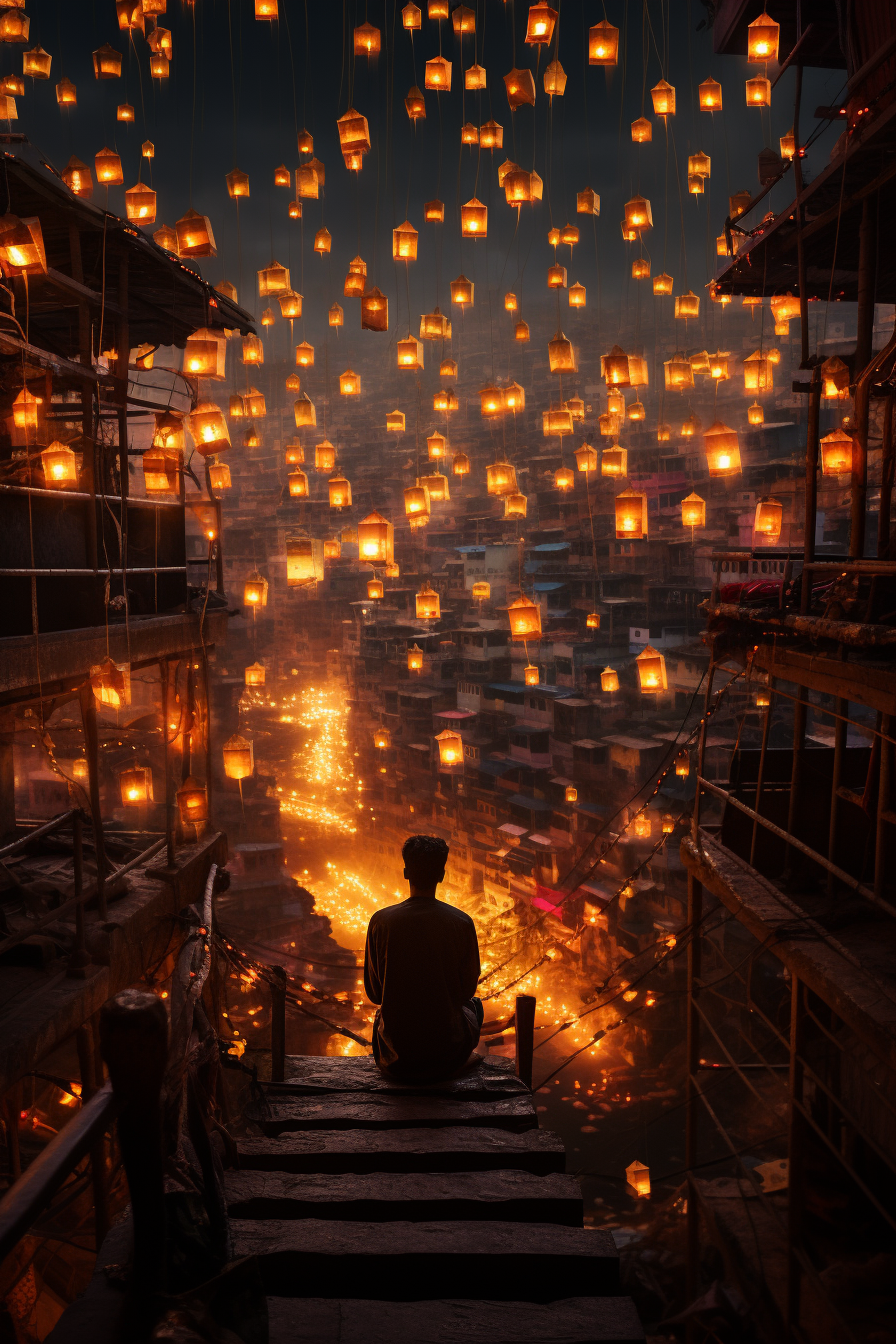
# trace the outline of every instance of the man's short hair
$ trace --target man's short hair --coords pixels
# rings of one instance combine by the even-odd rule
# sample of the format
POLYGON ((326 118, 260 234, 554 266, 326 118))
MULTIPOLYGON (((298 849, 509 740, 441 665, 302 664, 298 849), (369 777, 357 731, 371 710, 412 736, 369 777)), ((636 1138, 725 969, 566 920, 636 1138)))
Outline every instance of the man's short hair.
POLYGON ((410 836, 405 842, 402 848, 402 856, 409 881, 417 886, 424 887, 434 885, 443 877, 450 846, 441 837, 420 834, 410 836))

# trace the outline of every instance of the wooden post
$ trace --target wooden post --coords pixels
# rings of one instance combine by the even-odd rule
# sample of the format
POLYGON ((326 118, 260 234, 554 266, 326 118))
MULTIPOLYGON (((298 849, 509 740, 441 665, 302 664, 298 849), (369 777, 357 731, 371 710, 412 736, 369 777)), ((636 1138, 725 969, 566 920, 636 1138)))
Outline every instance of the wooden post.
POLYGON ((520 995, 515 998, 516 1074, 531 1090, 532 1082, 536 997, 528 995, 520 995))
MULTIPOLYGON (((697 1072, 700 1058, 700 1022, 696 1007, 701 973, 701 952, 700 931, 703 909, 703 890, 701 884, 689 872, 688 877, 688 927, 692 930, 687 952, 687 1043, 685 1165, 688 1174, 687 1227, 686 1301, 689 1305, 697 1297, 699 1287, 700 1245, 699 1208, 693 1183, 692 1173, 697 1164, 698 1116, 697 1072)), ((687 1337, 689 1341, 694 1337, 689 1325, 687 1337)))
POLYGON ((0 711, 0 843, 11 842, 16 836, 14 754, 15 720, 14 710, 10 708, 0 711))
POLYGON ((104 922, 107 916, 105 891, 106 862, 100 802, 97 723, 96 718, 96 705, 92 687, 88 679, 79 689, 79 698, 85 753, 88 764, 88 783, 93 836, 97 870, 97 906, 100 919, 104 922))
POLYGON ((854 375, 857 386, 851 486, 849 559, 860 559, 864 556, 869 400, 869 388, 864 384, 858 388, 862 375, 872 358, 877 220, 877 195, 868 195, 863 202, 859 239, 857 326, 857 340, 854 375))
MULTIPOLYGON (((794 835, 800 798, 805 750, 805 738, 808 704, 808 688, 800 687, 794 705, 793 734, 793 752, 790 790, 788 804, 787 832, 794 835)), ((792 875, 791 863, 794 849, 788 845, 785 851, 783 878, 788 881, 792 875)))
POLYGON ((805 472, 804 544, 803 566, 800 597, 800 610, 802 615, 808 615, 811 595, 811 574, 808 567, 815 559, 815 537, 817 506, 817 477, 819 446, 819 421, 822 384, 820 365, 813 367, 809 398, 805 472))
MULTIPOLYGON (((839 802, 838 791, 840 784, 844 755, 846 749, 848 725, 846 719, 849 701, 838 697, 835 706, 838 717, 834 720, 834 752, 829 819, 828 858, 832 863, 836 863, 836 850, 839 802)), ((827 875, 827 890, 829 895, 833 894, 835 878, 831 872, 827 875)))
POLYGON ((801 367, 807 367, 809 359, 808 298, 807 274, 802 231, 802 208, 800 202, 803 189, 803 183, 801 166, 800 121, 803 68, 802 63, 798 63, 796 69, 795 94, 793 122, 794 149, 793 168, 796 204, 795 219, 797 230, 798 287, 800 307, 801 367))
POLYGON ((272 966, 271 999, 271 1081, 282 1082, 285 1077, 286 1031, 286 970, 280 966, 272 966))
POLYGON ((130 1194, 133 1223, 134 1256, 130 1290, 133 1321, 143 1321, 150 1315, 153 1298, 165 1288, 166 1224, 163 1175, 161 1091, 167 1063, 168 1023, 164 1006, 154 994, 128 988, 105 1003, 101 1010, 100 1033, 103 1054, 115 1095, 121 1107, 117 1125, 118 1138, 130 1194))
MULTIPOLYGON (((94 1208, 95 1248, 99 1250, 109 1229, 109 1217, 105 1141, 101 1134, 92 1142, 89 1155, 94 1208)), ((80 1026, 76 1031, 76 1040, 83 1105, 95 1095, 97 1090, 93 1031, 88 1023, 80 1026)))
MULTIPOLYGON (((762 734, 754 804, 754 810, 757 814, 761 814, 761 802, 768 745, 774 701, 774 679, 769 678, 769 704, 765 711, 762 734)), ((751 840, 750 859, 750 866, 755 868, 755 860, 759 825, 758 821, 754 821, 751 840)))

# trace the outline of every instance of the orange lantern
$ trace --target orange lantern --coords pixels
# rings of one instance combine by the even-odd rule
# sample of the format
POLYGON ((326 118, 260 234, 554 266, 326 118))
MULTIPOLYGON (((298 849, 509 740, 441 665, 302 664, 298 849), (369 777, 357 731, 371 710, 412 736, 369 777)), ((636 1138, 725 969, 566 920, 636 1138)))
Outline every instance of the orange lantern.
POLYGON ((452 471, 454 475, 463 476, 470 474, 470 464, 469 457, 463 453, 456 453, 452 459, 452 471))
POLYGON ((664 656, 648 644, 636 660, 640 689, 642 693, 654 693, 668 688, 667 675, 664 656))
POLYGON ((462 235, 466 237, 485 237, 487 233, 487 224, 488 212, 487 207, 474 197, 461 208, 462 235))
POLYGON ((452 63, 440 56, 425 62, 425 88, 448 92, 451 90, 452 63))
POLYGON ((747 58, 750 63, 761 64, 777 60, 779 43, 780 25, 764 12, 747 26, 747 58))
POLYGON ((486 69, 476 63, 465 71, 465 88, 468 90, 480 90, 486 87, 486 69))
POLYGON ((424 582, 416 596, 415 606, 417 619, 432 620, 439 619, 441 614, 440 607, 440 595, 430 587, 428 583, 424 582))
POLYGON ((615 442, 610 447, 603 450, 601 456, 601 475, 611 477, 622 478, 627 475, 627 450, 615 442))
POLYGON ((355 55, 365 55, 369 56, 378 54, 381 49, 381 37, 380 30, 368 22, 366 22, 354 28, 353 35, 353 46, 355 55))
POLYGON ((589 40, 588 44, 589 64, 600 66, 615 66, 618 62, 619 30, 605 19, 592 26, 589 30, 589 40))
POLYGON ((757 502, 754 519, 754 533, 764 538, 768 543, 773 544, 779 539, 781 531, 783 518, 783 504, 772 496, 763 496, 757 502))
POLYGON ((422 525, 429 520, 431 508, 428 490, 421 483, 404 489, 403 493, 405 512, 412 525, 422 525))
POLYGON ((364 292, 362 296, 361 306, 362 330, 380 331, 388 331, 388 297, 375 287, 364 292))
POLYGON ((397 364, 399 368, 415 370, 424 368, 424 356, 422 343, 416 338, 410 335, 397 342, 396 347, 397 364))
POLYGON ((52 441, 48 447, 41 452, 41 463, 46 487, 64 487, 68 485, 78 485, 78 473, 75 452, 59 441, 52 441))
POLYGON ((698 100, 700 109, 712 112, 722 110, 722 89, 719 83, 709 77, 698 86, 698 100))
POLYGON ((760 108, 770 106, 771 96, 771 82, 765 77, 757 76, 747 80, 745 88, 746 100, 747 105, 760 108))
POLYGON ((600 628, 601 620, 600 614, 596 612, 589 612, 586 617, 586 628, 595 630, 600 628))
POLYGON ((490 599, 490 583, 486 581, 477 581, 472 584, 471 591, 473 598, 481 601, 490 599))
POLYGON ((705 432, 705 443, 709 475, 714 476, 729 475, 741 471, 741 459, 737 432, 719 421, 715 421, 705 432))
POLYGON ((490 150, 503 147, 503 127, 494 120, 489 120, 480 127, 480 146, 490 150))
POLYGON ((182 257, 212 257, 216 255, 215 241, 210 222, 208 218, 191 209, 180 219, 176 222, 175 229, 178 254, 182 257))
POLYGON ((474 300, 474 283, 461 274, 458 278, 450 283, 451 302, 461 305, 472 305, 474 300))
POLYGON ((543 78, 544 91, 550 96, 560 96, 564 94, 567 81, 567 76, 559 60, 555 59, 547 65, 543 78))
POLYGON ((440 765, 450 767, 462 765, 463 759, 463 740, 460 734, 451 730, 447 730, 436 736, 435 740, 438 744, 440 765))
POLYGON ((350 507, 352 503, 351 485, 344 476, 334 475, 328 480, 328 495, 330 508, 339 509, 350 507))
POLYGON ((387 431, 401 433, 405 432, 406 424, 406 418, 404 413, 400 410, 396 410, 387 414, 386 421, 386 427, 387 431))
POLYGON ((569 468, 565 467, 561 467, 554 473, 554 487, 563 492, 567 492, 573 488, 575 477, 574 472, 569 468))
POLYGON ((853 465, 853 437, 838 427, 820 440, 822 472, 826 476, 836 476, 851 473, 853 465))
POLYGON ((393 259, 409 261, 417 259, 418 233, 408 220, 392 231, 392 247, 393 259))
POLYGON ((424 219, 428 222, 444 222, 445 212, 444 203, 438 200, 432 200, 424 204, 424 219))
POLYGON ((491 495, 501 497, 518 492, 515 467, 502 459, 486 466, 487 492, 491 495))
POLYGON ((534 106, 536 94, 533 75, 530 70, 513 68, 504 78, 505 86, 510 107, 513 111, 518 107, 526 104, 534 106))
POLYGON ((616 693, 619 689, 619 683, 618 672, 614 669, 608 666, 601 673, 601 690, 605 693, 616 693))
POLYGON ((771 391, 773 387, 773 366, 768 356, 757 350, 743 360, 744 386, 746 392, 761 393, 771 391))
POLYGON ((618 539, 644 539, 648 532, 647 495, 627 489, 615 498, 615 515, 616 535, 618 539))
POLYGON ((600 214, 600 196, 590 188, 587 188, 577 193, 577 213, 583 214, 585 213, 597 216, 600 214))
POLYGON ((73 194, 84 199, 90 199, 93 192, 93 177, 89 167, 73 155, 60 175, 73 194))
POLYGON ((638 144, 651 142, 652 138, 652 124, 648 119, 641 117, 631 123, 631 133, 632 141, 638 144))
POLYGON ((655 114, 665 116, 674 115, 676 110, 676 96, 674 87, 662 78, 657 85, 650 91, 655 114))
POLYGON ((706 510, 705 500, 693 492, 682 500, 682 525, 693 529, 705 526, 706 510))
POLYGON ((370 563, 387 565, 392 563, 394 558, 394 529, 392 524, 375 510, 358 524, 358 539, 359 559, 370 563))
POLYGON ((574 350, 571 343, 562 332, 558 331, 549 343, 548 351, 549 355, 549 365, 551 373, 577 372, 577 364, 574 350))
POLYGON ((596 471, 598 463, 598 457, 596 449, 591 444, 583 443, 581 447, 575 452, 576 466, 578 471, 585 474, 596 471))
POLYGON ((529 639, 540 638, 542 631, 540 606, 531 599, 522 594, 518 599, 511 603, 508 609, 511 637, 514 642, 521 642, 529 639))

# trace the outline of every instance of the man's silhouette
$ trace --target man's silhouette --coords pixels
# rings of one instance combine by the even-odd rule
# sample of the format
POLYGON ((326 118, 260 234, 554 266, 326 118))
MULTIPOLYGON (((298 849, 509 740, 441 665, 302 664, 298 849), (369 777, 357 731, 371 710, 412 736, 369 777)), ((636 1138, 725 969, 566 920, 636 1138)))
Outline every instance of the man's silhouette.
POLYGON ((467 914, 435 898, 436 888, 444 878, 449 845, 437 836, 415 835, 407 838, 402 851, 410 894, 406 900, 375 912, 368 926, 364 970, 366 995, 377 1007, 373 1036, 373 1055, 382 1070, 399 1081, 434 1081, 447 1078, 464 1067, 478 1041, 484 1013, 480 999, 474 997, 481 971, 475 924, 467 914))

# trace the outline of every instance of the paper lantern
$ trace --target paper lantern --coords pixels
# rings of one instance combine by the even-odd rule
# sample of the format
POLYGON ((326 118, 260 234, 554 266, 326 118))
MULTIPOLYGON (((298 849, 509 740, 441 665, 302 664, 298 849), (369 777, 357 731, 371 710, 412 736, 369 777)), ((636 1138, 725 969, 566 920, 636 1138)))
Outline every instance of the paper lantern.
POLYGON ((465 476, 470 474, 470 461, 468 456, 463 453, 455 453, 452 459, 452 471, 455 476, 465 476))
POLYGON ((674 281, 672 276, 665 273, 662 273, 653 279, 653 294, 659 296, 668 295, 672 293, 674 281))
POLYGON ((595 630, 600 628, 601 619, 599 613, 592 611, 586 615, 586 628, 595 630))
POLYGON ((284 456, 285 464, 289 466, 300 465, 304 464, 305 458, 304 448, 298 441, 287 445, 285 449, 284 456))
POLYGON ((314 447, 314 465, 316 470, 322 473, 329 473, 335 469, 336 451, 334 446, 329 440, 325 439, 314 447))
POLYGON ((405 432, 406 422, 405 414, 401 410, 396 410, 387 414, 386 421, 386 427, 387 431, 399 433, 405 432))
POLYGON ((508 606, 508 614, 510 625, 511 637, 514 642, 519 642, 534 638, 540 638, 542 630, 540 606, 525 595, 522 595, 508 606))
POLYGON ((525 321, 521 320, 515 324, 514 333, 514 339, 519 342, 528 342, 530 338, 529 326, 525 321))
POLYGON ((599 216, 600 212, 600 196, 590 188, 587 188, 577 193, 577 213, 599 216))
POLYGON ((728 357, 727 353, 722 352, 718 352, 709 358, 709 376, 716 382, 728 380, 729 376, 728 357))
POLYGON ((265 685, 266 670, 263 664, 257 661, 244 669, 244 679, 246 687, 253 687, 265 685))
POLYGON ((702 428, 701 423, 697 417, 692 414, 683 423, 681 429, 681 436, 686 439, 694 437, 698 431, 702 428))
POLYGON ((203 456, 207 456, 224 451, 232 445, 225 417, 218 406, 210 401, 200 401, 188 417, 189 428, 197 451, 203 456))
POLYGON ((225 374, 226 343, 223 334, 206 328, 200 328, 188 337, 185 345, 183 359, 183 371, 196 377, 224 380, 225 374))
POLYGON ((479 141, 479 130, 473 123, 465 123, 461 129, 461 143, 469 145, 477 145, 479 141))
POLYGON ((324 540, 324 559, 337 559, 341 557, 342 542, 338 537, 332 537, 324 540))
POLYGON ((622 419, 614 414, 607 413, 599 416, 598 421, 599 429, 601 436, 615 438, 621 431, 622 423, 622 419))
POLYGON ((445 454, 447 441, 443 435, 436 431, 426 439, 429 459, 436 460, 442 458, 445 454))
POLYGON ((462 764, 463 758, 463 740, 460 734, 451 730, 447 730, 436 736, 435 740, 438 744, 440 766, 450 767, 462 764))
POLYGON ((692 291, 687 291, 686 293, 675 298, 674 316, 685 320, 699 317, 699 297, 692 291))
POLYGON ((51 70, 52 56, 39 45, 23 53, 23 74, 36 79, 49 79, 51 70))
POLYGON ((316 232, 314 239, 314 251, 321 255, 327 254, 331 251, 332 239, 330 233, 325 227, 316 232))
POLYGON ((671 439, 671 426, 665 422, 660 422, 657 427, 657 442, 669 442, 671 439))
POLYGON ((275 321, 275 314, 271 308, 266 308, 263 312, 261 318, 261 325, 264 327, 269 327, 274 325, 275 321))
POLYGON ((790 161, 795 157, 796 149, 795 137, 793 127, 791 130, 779 138, 779 145, 781 158, 787 161, 790 161))
POLYGON ((694 384, 693 368, 689 360, 681 355, 675 355, 669 360, 664 362, 664 371, 665 387, 670 390, 682 390, 693 388, 694 384))
POLYGON ((597 470, 598 462, 598 455, 596 449, 590 444, 584 443, 574 454, 578 471, 586 474, 597 470))
POLYGON ((449 18, 449 4, 448 0, 428 0, 428 17, 432 19, 440 20, 449 18))
POLYGON ((617 443, 613 443, 610 447, 603 449, 601 456, 601 474, 608 477, 623 478, 627 476, 627 450, 617 443))
POLYGON ((420 483, 404 489, 403 496, 406 516, 410 519, 417 517, 429 517, 431 510, 428 490, 420 483))
POLYGON ((799 317, 800 307, 799 299, 789 292, 773 295, 770 300, 770 306, 775 322, 788 322, 793 319, 799 317))
POLYGON ((444 502, 450 500, 450 493, 448 480, 446 476, 440 473, 433 473, 428 475, 424 475, 417 478, 417 484, 426 488, 431 503, 444 502))
POLYGON ((753 529, 755 534, 763 538, 770 543, 774 543, 779 539, 782 527, 783 515, 783 504, 772 496, 765 496, 760 498, 756 505, 753 529))
POLYGON ((503 390, 503 402, 505 410, 515 414, 525 409, 525 392, 521 385, 514 381, 507 385, 503 390))
POLYGON ((512 494, 518 493, 518 489, 515 469, 513 465, 503 460, 499 460, 487 466, 486 470, 487 492, 491 495, 501 497, 512 494))
POLYGON ((301 318, 303 310, 303 296, 290 289, 288 289, 278 296, 278 300, 282 317, 292 320, 301 318))
POLYGON ((773 387, 773 366, 766 355, 757 350, 743 360, 744 386, 746 392, 761 393, 771 391, 773 387))
POLYGON ((757 76, 747 80, 745 87, 746 101, 747 105, 760 108, 770 106, 771 96, 771 82, 766 78, 757 76))
POLYGON ((105 185, 119 185, 123 183, 123 171, 120 156, 115 152, 105 147, 95 155, 95 167, 98 183, 105 185))
POLYGON ((208 804, 208 796, 206 788, 190 774, 175 795, 179 813, 183 823, 198 826, 202 822, 207 821, 209 813, 208 804))
POLYGON ((650 693, 667 689, 667 676, 664 656, 648 644, 635 661, 638 674, 640 689, 642 693, 650 693))
POLYGON ((764 64, 778 59, 780 25, 765 12, 747 26, 747 61, 756 64, 764 64))
POLYGON ((444 388, 434 394, 433 399, 433 409, 438 412, 450 414, 458 410, 459 406, 459 402, 455 392, 452 388, 444 388))
POLYGON ((370 56, 379 54, 381 47, 381 37, 380 30, 368 22, 364 23, 355 27, 353 31, 353 50, 355 55, 365 55, 370 56))
POLYGON ((637 400, 630 403, 627 408, 627 415, 630 420, 635 422, 644 421, 646 414, 644 404, 637 400))
POLYGON ((822 471, 823 475, 828 476, 844 475, 852 471, 853 463, 853 437, 838 427, 820 440, 822 471))
POLYGON ((577 397, 570 397, 566 404, 573 421, 579 421, 584 420, 585 406, 581 398, 577 397))
POLYGON ((644 539, 648 533, 648 512, 646 495, 629 489, 620 493, 615 500, 615 518, 616 538, 621 539, 644 539))
POLYGON ((675 773, 677 777, 684 778, 688 777, 690 770, 690 759, 687 749, 683 749, 676 754, 675 761, 675 773))
POLYGON ((396 351, 397 367, 405 369, 415 370, 424 368, 424 356, 422 342, 410 335, 396 343, 396 351))
POLYGON ((601 673, 601 690, 605 693, 614 693, 618 691, 619 687, 619 683, 618 674, 616 670, 608 666, 601 673))
POLYGON ((676 95, 674 87, 662 78, 658 84, 651 89, 651 95, 654 113, 663 116, 674 115, 676 110, 676 95))
POLYGON ((222 751, 224 763, 225 775, 229 778, 240 781, 251 776, 254 771, 254 750, 252 742, 239 735, 235 734, 225 742, 222 751))
POLYGON ((417 259, 418 233, 407 219, 403 224, 392 231, 392 251, 393 259, 409 261, 417 259))
POLYGON ((440 91, 449 92, 451 88, 452 68, 452 63, 440 56, 427 61, 425 65, 425 88, 440 91))
POLYGON ((754 402, 748 407, 747 416, 749 425, 756 426, 764 424, 764 412, 762 406, 758 402, 754 402))
POLYGON ((715 421, 705 432, 705 444, 709 476, 730 475, 741 471, 741 465, 739 442, 737 432, 719 421, 715 421))
POLYGON ((358 523, 358 547, 359 559, 373 564, 391 564, 394 558, 394 529, 392 524, 378 512, 374 511, 358 523))
POLYGON ((440 596, 425 581, 416 595, 416 615, 418 619, 427 620, 439 619, 441 614, 440 607, 440 596))
POLYGON ((588 50, 589 64, 600 66, 615 66, 618 62, 619 30, 605 19, 592 26, 589 30, 588 50))
POLYGON ((43 403, 43 398, 34 396, 25 386, 13 401, 13 419, 15 427, 21 429, 36 429, 38 425, 38 407, 43 403))
MULTIPOLYGON (((292 293, 290 283, 290 269, 273 260, 269 265, 257 271, 258 292, 260 297, 266 297, 286 295, 292 293)), ((302 296, 297 296, 300 301, 302 296)))
POLYGON ((698 101, 700 109, 713 112, 722 110, 722 89, 719 83, 709 77, 698 86, 698 101))
POLYGON ((153 800, 152 772, 149 767, 135 766, 121 771, 119 778, 120 794, 122 803, 126 805, 137 805, 153 800))
POLYGON ((86 758, 81 757, 74 760, 72 764, 72 774, 75 779, 80 780, 86 780, 89 776, 89 765, 86 758))
POLYGON ((650 202, 641 196, 637 195, 625 203, 624 209, 626 225, 640 234, 645 230, 651 228, 653 224, 650 202))
MULTIPOLYGON (((29 40, 30 34, 30 18, 19 10, 10 7, 0 17, 0 42, 5 43, 25 42, 29 40)), ((24 93, 24 87, 19 92, 24 93)))
POLYGON ((260 447, 261 443, 261 439, 255 426, 251 424, 247 426, 244 437, 244 446, 251 449, 260 447))
POLYGON ((526 517, 527 511, 527 497, 521 493, 516 493, 504 495, 504 517, 526 517))
POLYGON ((503 183, 507 203, 512 206, 519 206, 524 203, 532 203, 537 199, 541 199, 541 180, 537 174, 525 171, 519 167, 515 167, 505 175, 503 183))
POLYGON ((487 222, 488 212, 487 207, 474 197, 461 207, 461 217, 462 235, 466 237, 485 237, 487 233, 487 222))
POLYGON ((552 38, 558 15, 558 11, 544 3, 535 3, 529 8, 525 41, 529 44, 536 45, 549 44, 552 38))
POLYGON ((429 222, 444 222, 445 210, 444 203, 439 200, 432 200, 424 204, 424 219, 429 222))
POLYGON ((547 287, 557 289, 567 287, 567 272, 566 268, 560 265, 553 265, 548 269, 547 276, 547 287))
POLYGON ((153 447, 143 453, 142 466, 144 478, 144 486, 147 494, 160 493, 171 493, 177 490, 179 482, 180 453, 153 447))
POLYGON ((38 217, 21 218, 11 213, 0 217, 0 260, 4 276, 20 276, 26 274, 45 274, 47 269, 46 253, 41 225, 38 217))
POLYGON ((472 584, 471 593, 474 599, 481 601, 490 599, 490 583, 486 581, 477 581, 472 584))
POLYGON ((246 414, 246 408, 242 397, 238 394, 232 394, 229 399, 228 413, 231 418, 243 418, 246 414))
POLYGON ((403 28, 408 31, 419 31, 421 27, 421 10, 416 4, 410 3, 401 10, 403 28))
POLYGON ((682 525, 693 529, 705 526, 706 510, 706 503, 700 496, 693 492, 682 500, 682 525))
POLYGON ((474 283, 461 274, 458 278, 450 283, 451 302, 461 305, 472 305, 474 300, 474 283))
POLYGON ((122 60, 121 54, 107 43, 92 53, 95 78, 101 80, 119 78, 121 74, 122 60))
POLYGON ((152 447, 161 448, 167 451, 183 452, 185 447, 185 438, 182 418, 169 411, 155 414, 152 447))
POLYGON ((633 142, 638 144, 647 143, 652 140, 652 123, 644 117, 641 117, 631 123, 631 137, 633 142))
POLYGON ((362 293, 361 306, 362 329, 374 331, 388 331, 388 298, 377 288, 375 287, 362 293))
POLYGON ((534 106, 536 94, 533 75, 530 70, 513 68, 504 78, 505 86, 510 107, 513 111, 518 107, 526 104, 534 106))
MULTIPOLYGON (((490 150, 503 147, 503 126, 494 120, 489 120, 480 127, 479 139, 481 147, 490 150)), ((499 186, 503 184, 499 176, 499 186)))
POLYGON ((243 604, 255 608, 267 606, 269 585, 267 580, 255 569, 246 579, 243 592, 243 604))
POLYGON ((287 540, 287 585, 292 587, 315 583, 324 578, 323 542, 305 537, 294 537, 287 540))
MULTIPOLYGON (((77 106, 77 92, 75 84, 64 76, 56 86, 56 93, 57 101, 60 107, 77 106)), ((1 34, 0 40, 3 40, 1 34)), ((7 92, 4 88, 3 92, 7 92)))
POLYGON ((562 332, 558 331, 548 346, 550 373, 556 373, 577 372, 577 364, 574 350, 571 343, 562 332))
POLYGON ((60 441, 53 441, 41 453, 41 463, 44 476, 44 482, 47 487, 64 487, 68 485, 78 485, 78 473, 75 452, 60 441))
POLYGON ((407 667, 410 672, 420 672, 423 668, 423 652, 416 643, 407 650, 407 667))
POLYGON ((425 119, 426 115, 425 99, 422 91, 416 85, 411 87, 405 99, 405 105, 408 117, 412 121, 425 119))
POLYGON ((375 578, 367 581, 367 596, 369 600, 382 600, 384 596, 384 586, 381 580, 375 578))
POLYGON ((84 199, 90 199, 93 193, 93 178, 90 168, 73 155, 60 175, 73 194, 84 199))
POLYGON ((126 190, 125 195, 126 214, 129 221, 142 224, 150 224, 155 222, 156 216, 156 192, 143 184, 138 183, 131 188, 126 190))
POLYGON ((687 186, 689 194, 704 194, 704 179, 701 175, 693 174, 688 174, 687 179, 687 186))
POLYGON ((176 222, 175 229, 178 254, 182 257, 212 257, 216 255, 216 247, 211 225, 208 218, 191 209, 180 219, 176 222))
POLYGON ((631 825, 632 832, 635 837, 644 839, 650 837, 652 833, 652 826, 651 819, 645 810, 636 815, 631 825))
POLYGON ((314 363, 314 347, 308 343, 303 341, 296 349, 296 365, 305 368, 313 367, 314 363))
POLYGON ((546 67, 543 79, 544 91, 550 96, 560 96, 564 94, 567 81, 567 76, 559 60, 554 59, 546 67))
POLYGON ((465 71, 465 89, 470 90, 480 90, 486 87, 486 69, 476 63, 465 71))
POLYGON ((346 396, 355 396, 360 395, 361 385, 360 377, 353 371, 349 369, 342 373, 339 378, 339 390, 341 395, 346 396))
POLYGON ((320 179, 316 169, 310 163, 297 167, 295 175, 297 197, 304 199, 318 199, 319 195, 320 179))
POLYGON ((543 435, 546 437, 567 435, 573 433, 573 423, 571 414, 567 405, 563 404, 559 406, 553 406, 542 414, 543 435))
POLYGON ((261 339, 253 333, 249 333, 243 336, 241 344, 241 356, 243 365, 259 366, 264 363, 264 348, 261 339))
POLYGON ((225 179, 229 197, 236 200, 250 197, 250 184, 248 174, 236 168, 226 174, 225 179))
POLYGON ((298 467, 288 474, 288 487, 290 496, 294 498, 307 498, 309 494, 309 488, 307 474, 298 467))
POLYGON ((432 313, 421 315, 420 328, 420 338, 432 340, 450 340, 452 331, 450 319, 441 313, 437 306, 432 313))
POLYGON ((650 278, 651 262, 645 258, 639 258, 632 261, 631 272, 632 278, 637 280, 650 278))
POLYGON ((90 667, 90 681, 94 696, 98 703, 115 708, 129 704, 131 699, 130 670, 128 664, 117 664, 108 656, 98 664, 90 667))
POLYGON ((150 76, 156 78, 167 78, 170 72, 169 68, 170 64, 169 60, 162 52, 152 54, 150 61, 150 76))
POLYGON ((540 681, 540 668, 536 665, 529 664, 524 669, 524 683, 528 686, 537 686, 540 681))
POLYGON ((688 157, 688 174, 697 175, 703 177, 710 177, 711 173, 711 157, 700 151, 688 157))

